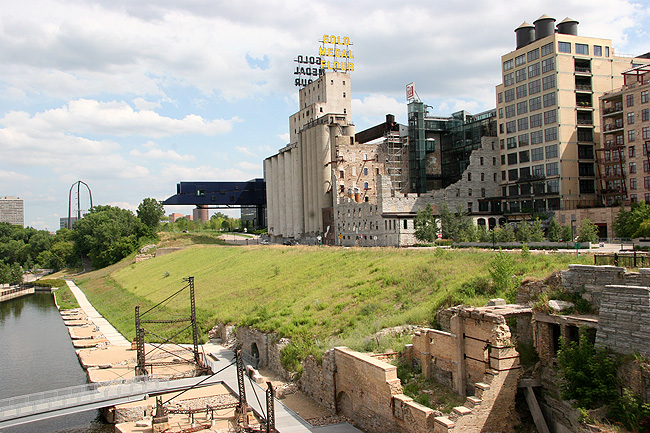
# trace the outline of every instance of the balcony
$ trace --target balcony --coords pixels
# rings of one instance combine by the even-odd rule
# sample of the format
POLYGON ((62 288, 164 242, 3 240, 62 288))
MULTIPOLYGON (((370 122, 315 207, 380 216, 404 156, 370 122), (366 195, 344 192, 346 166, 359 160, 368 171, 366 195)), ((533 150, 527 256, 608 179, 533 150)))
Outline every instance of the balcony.
POLYGON ((580 125, 593 125, 593 120, 589 118, 578 118, 577 120, 577 124, 580 125))
POLYGON ((591 74, 591 68, 588 66, 580 66, 576 65, 575 67, 575 71, 576 73, 585 74, 591 74))
POLYGON ((576 91, 591 92, 592 92, 592 88, 591 84, 576 84, 576 91))

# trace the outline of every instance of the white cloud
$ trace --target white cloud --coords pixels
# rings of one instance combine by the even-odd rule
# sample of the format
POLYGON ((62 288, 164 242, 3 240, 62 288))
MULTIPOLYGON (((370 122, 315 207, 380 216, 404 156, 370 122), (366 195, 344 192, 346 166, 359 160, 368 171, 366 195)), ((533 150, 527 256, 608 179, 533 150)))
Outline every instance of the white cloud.
POLYGON ((236 166, 244 170, 255 171, 261 171, 262 169, 262 164, 260 163, 251 163, 246 161, 242 161, 236 164, 236 166))
POLYGON ((406 106, 405 102, 398 102, 395 98, 384 95, 370 95, 361 99, 352 99, 352 112, 354 117, 361 117, 368 120, 369 122, 377 124, 385 120, 386 114, 392 114, 398 116, 402 116, 406 111, 406 106))
POLYGON ((257 155, 244 146, 235 146, 235 150, 236 149, 240 152, 250 156, 257 156, 257 155))
POLYGON ((13 171, 4 170, 0 169, 0 180, 7 182, 12 181, 10 182, 25 181, 29 179, 30 179, 30 177, 22 173, 18 173, 13 171))
POLYGON ((194 155, 181 155, 172 150, 152 149, 146 152, 141 152, 137 150, 132 150, 129 154, 137 158, 156 159, 160 159, 182 161, 191 161, 195 159, 194 155))
POLYGON ((156 108, 161 108, 161 103, 157 102, 148 101, 143 98, 140 97, 133 100, 133 102, 134 106, 139 110, 152 110, 156 108))
MULTIPOLYGON (((290 138, 290 134, 289 133, 285 133, 283 134, 279 134, 278 137, 283 143, 289 143, 290 138)), ((353 103, 354 105, 354 101, 353 99, 353 103)))

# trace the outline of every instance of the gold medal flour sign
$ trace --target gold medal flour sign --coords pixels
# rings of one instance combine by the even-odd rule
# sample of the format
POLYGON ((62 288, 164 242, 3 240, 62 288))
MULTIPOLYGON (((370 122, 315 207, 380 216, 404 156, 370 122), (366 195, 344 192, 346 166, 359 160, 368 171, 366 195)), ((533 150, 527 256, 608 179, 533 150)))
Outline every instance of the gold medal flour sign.
POLYGON ((295 86, 303 87, 309 84, 329 70, 346 72, 354 70, 354 55, 351 49, 352 44, 348 37, 337 36, 333 35, 324 35, 319 48, 319 52, 318 56, 299 55, 294 61, 297 65, 294 73, 295 77, 294 82, 295 86))

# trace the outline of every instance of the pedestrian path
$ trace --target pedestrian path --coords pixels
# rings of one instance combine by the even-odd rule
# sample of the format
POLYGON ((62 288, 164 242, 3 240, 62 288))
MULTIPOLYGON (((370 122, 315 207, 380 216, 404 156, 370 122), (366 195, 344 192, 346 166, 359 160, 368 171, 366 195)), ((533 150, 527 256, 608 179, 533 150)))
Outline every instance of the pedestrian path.
POLYGON ((125 338, 90 304, 85 295, 76 285, 73 280, 65 280, 68 286, 72 292, 81 308, 87 316, 99 330, 109 342, 111 345, 118 346, 131 346, 131 343, 125 338))

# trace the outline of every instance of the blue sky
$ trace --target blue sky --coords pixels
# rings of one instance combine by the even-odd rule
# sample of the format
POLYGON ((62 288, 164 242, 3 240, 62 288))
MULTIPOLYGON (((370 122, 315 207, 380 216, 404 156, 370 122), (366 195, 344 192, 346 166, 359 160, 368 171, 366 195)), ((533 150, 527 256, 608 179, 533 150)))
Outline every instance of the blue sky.
MULTIPOLYGON (((263 160, 285 145, 288 139, 288 117, 298 110, 297 89, 293 85, 294 58, 300 54, 316 54, 323 34, 348 36, 354 45, 355 70, 352 74, 352 115, 358 131, 376 125, 390 112, 402 123, 406 123, 405 84, 414 81, 419 97, 442 116, 461 109, 476 113, 494 107, 494 86, 500 82, 500 56, 514 49, 516 27, 545 13, 560 21, 567 16, 579 21, 580 35, 612 39, 617 54, 639 55, 650 51, 650 6, 647 1, 603 0, 532 0, 513 8, 510 1, 457 0, 452 2, 324 1, 112 0, 25 0, 3 5, 0 17, 0 195, 19 196, 25 200, 25 225, 56 231, 59 217, 67 216, 68 190, 79 179, 92 188, 94 204, 108 204, 133 209, 147 196, 162 200, 174 194, 177 182, 193 180, 245 180, 263 176, 263 160)), ((166 207, 167 212, 191 213, 188 207, 166 207)))

